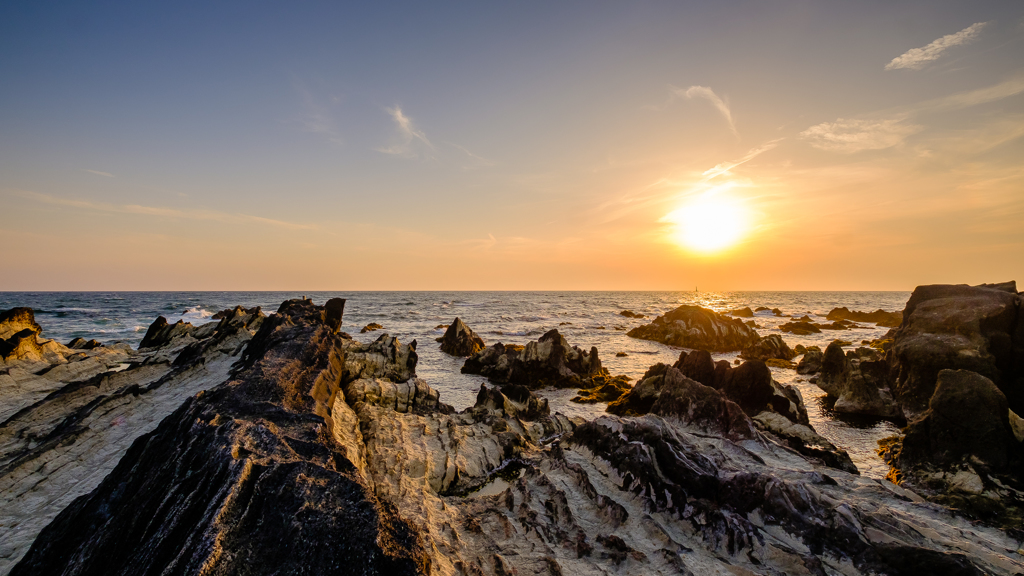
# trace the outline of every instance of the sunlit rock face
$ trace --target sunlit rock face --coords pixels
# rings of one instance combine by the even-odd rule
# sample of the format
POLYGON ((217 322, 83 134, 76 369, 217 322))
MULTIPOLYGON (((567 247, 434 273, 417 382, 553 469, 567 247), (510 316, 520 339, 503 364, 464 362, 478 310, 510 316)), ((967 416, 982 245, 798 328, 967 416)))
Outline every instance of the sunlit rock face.
POLYGON ((895 334, 891 355, 896 399, 906 417, 912 418, 925 411, 934 392, 939 371, 946 369, 961 369, 973 371, 990 379, 1006 395, 1010 408, 1019 413, 1024 413, 1024 324, 1020 320, 1022 316, 1022 297, 1017 293, 1015 282, 977 286, 957 285, 919 286, 912 294, 903 313, 903 322, 895 334))
POLYGON ((456 318, 447 329, 441 340, 440 348, 444 352, 454 356, 471 356, 484 348, 486 343, 459 318, 456 318))
POLYGON ((527 343, 525 347, 507 346, 500 343, 482 350, 468 358, 462 369, 463 373, 480 374, 499 384, 519 384, 535 389, 545 386, 562 387, 589 387, 593 376, 608 376, 607 371, 603 368, 596 348, 592 347, 589 352, 578 347, 569 345, 565 338, 556 330, 550 330, 536 341, 527 343))
POLYGON ((114 471, 88 496, 75 501, 41 535, 13 573, 114 574, 142 573, 409 574, 814 574, 1017 573, 1024 569, 1017 542, 1005 532, 961 520, 896 486, 860 477, 799 454, 769 428, 790 428, 793 438, 805 434, 800 425, 769 411, 752 420, 721 392, 665 367, 675 384, 658 395, 653 410, 637 416, 605 416, 589 423, 549 414, 526 387, 483 388, 474 407, 456 414, 410 372, 415 358, 413 348, 389 337, 364 346, 324 323, 322 310, 307 301, 291 301, 266 320, 234 373, 216 388, 190 399, 151 433, 139 439, 114 471))
MULTIPOLYGON (((41 339, 41 329, 26 336, 42 352, 34 355, 8 356, 0 365, 0 504, 0 573, 6 573, 22 556, 41 529, 76 498, 94 489, 117 463, 134 440, 152 429, 193 394, 224 382, 239 353, 265 318, 258 310, 237 309, 218 321, 196 327, 184 323, 164 332, 158 320, 151 332, 165 334, 148 348, 135 352, 125 344, 109 346, 77 339, 66 346, 41 339)), ((21 312, 22 323, 34 324, 29 313, 21 312)))
POLYGON ((760 338, 756 331, 736 318, 730 318, 701 307, 689 305, 683 305, 655 319, 652 323, 634 328, 626 334, 632 337, 656 341, 669 345, 718 352, 740 351, 757 343, 760 338))

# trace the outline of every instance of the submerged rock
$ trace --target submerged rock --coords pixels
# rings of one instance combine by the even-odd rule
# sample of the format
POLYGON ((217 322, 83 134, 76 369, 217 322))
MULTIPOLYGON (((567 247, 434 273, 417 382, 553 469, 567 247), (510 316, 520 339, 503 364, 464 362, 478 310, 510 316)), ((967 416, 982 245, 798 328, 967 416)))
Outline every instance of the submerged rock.
POLYGON ((821 329, 816 324, 808 322, 788 322, 779 326, 779 330, 797 335, 807 335, 820 333, 821 329))
POLYGON ((640 319, 647 317, 643 314, 636 313, 630 310, 623 310, 619 312, 619 315, 630 318, 640 319))
POLYGON ((725 313, 726 314, 733 316, 745 318, 751 318, 754 316, 754 312, 748 307, 744 307, 731 310, 725 313))
POLYGON ((365 333, 384 329, 384 326, 378 323, 373 322, 366 325, 360 330, 360 333, 365 333))
POLYGON ((449 325, 445 333, 441 339, 441 344, 440 348, 444 352, 454 356, 471 356, 481 350, 486 346, 483 340, 473 331, 459 318, 455 318, 451 325, 449 325))
POLYGON ((727 317, 710 310, 696 306, 684 305, 656 318, 651 324, 638 327, 627 332, 628 336, 641 339, 657 341, 668 345, 719 352, 739 351, 757 342, 760 338, 756 332, 738 319, 727 317))

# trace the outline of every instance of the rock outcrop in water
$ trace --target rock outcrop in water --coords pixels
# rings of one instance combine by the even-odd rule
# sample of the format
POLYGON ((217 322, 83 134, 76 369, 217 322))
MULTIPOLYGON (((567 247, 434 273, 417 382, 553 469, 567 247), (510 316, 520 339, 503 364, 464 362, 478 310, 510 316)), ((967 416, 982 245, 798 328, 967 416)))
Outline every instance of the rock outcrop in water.
MULTIPOLYGON (((37 357, 25 357, 0 363, 0 507, 0 572, 5 575, 25 552, 40 530, 73 500, 95 488, 120 459, 134 439, 151 430, 190 396, 224 381, 233 363, 264 317, 257 309, 249 312, 244 312, 209 324, 180 331, 157 346, 133 352, 127 345, 102 346, 76 339, 68 348, 50 340, 40 347, 53 353, 37 357)), ((31 311, 19 313, 21 318, 31 317, 31 311)), ((42 332, 36 329, 31 340, 38 338, 42 332)))
POLYGON ((819 346, 810 346, 805 348, 796 369, 798 374, 812 374, 820 371, 822 365, 823 353, 819 346))
POLYGON ((862 347, 854 351, 845 352, 839 342, 833 342, 826 349, 821 357, 820 372, 817 385, 835 400, 834 408, 837 412, 868 415, 892 419, 902 419, 902 414, 894 399, 889 386, 889 369, 887 363, 876 349, 862 347))
POLYGON ((293 300, 268 319, 244 353, 244 362, 222 385, 192 398, 152 432, 139 439, 110 476, 88 496, 74 501, 39 537, 14 574, 270 573, 393 574, 865 574, 966 573, 1013 574, 1024 569, 1018 541, 1004 532, 961 520, 897 487, 815 464, 766 432, 723 395, 667 366, 663 375, 680 384, 662 392, 643 417, 606 416, 586 424, 544 414, 525 388, 482 389, 476 406, 457 415, 436 400, 408 371, 414 351, 390 338, 367 346, 344 337, 324 321, 324 309, 293 300), (371 384, 395 386, 396 394, 365 394, 371 384))
POLYGON ((889 312, 879 309, 873 312, 868 312, 852 311, 845 307, 838 307, 833 309, 827 314, 826 319, 834 321, 841 321, 846 320, 856 322, 865 322, 874 323, 879 326, 886 327, 898 327, 902 321, 903 315, 901 312, 889 312))
POLYGON ((739 357, 749 360, 758 360, 765 361, 770 359, 791 360, 797 355, 786 343, 779 335, 775 334, 760 338, 757 342, 743 349, 739 357))
POLYGON ((542 335, 537 341, 527 343, 526 347, 509 346, 499 343, 483 349, 467 359, 462 369, 463 373, 484 375, 497 384, 517 384, 533 389, 549 386, 563 388, 589 388, 593 386, 595 377, 609 377, 607 370, 603 368, 595 346, 588 352, 570 345, 556 328, 542 335))
POLYGON ((442 337, 440 347, 443 352, 455 356, 471 356, 482 350, 486 346, 483 340, 459 318, 456 318, 448 327, 445 333, 442 337))
POLYGON ((683 305, 657 318, 649 324, 634 328, 626 333, 629 337, 657 341, 667 345, 718 352, 740 351, 756 343, 760 338, 757 332, 736 318, 731 318, 701 307, 689 305, 683 305))

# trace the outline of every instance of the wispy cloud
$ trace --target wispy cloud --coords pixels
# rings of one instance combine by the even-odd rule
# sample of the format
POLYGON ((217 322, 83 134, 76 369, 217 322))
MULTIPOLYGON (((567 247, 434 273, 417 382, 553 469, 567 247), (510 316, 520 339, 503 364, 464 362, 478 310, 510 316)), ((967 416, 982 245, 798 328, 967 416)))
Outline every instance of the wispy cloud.
POLYGON ((97 175, 112 178, 116 177, 114 175, 108 172, 99 171, 88 169, 84 169, 85 172, 91 173, 97 175))
POLYGON ((920 126, 905 123, 902 117, 883 119, 838 119, 834 122, 826 122, 812 126, 800 133, 801 137, 808 140, 812 146, 825 150, 847 153, 853 153, 868 150, 880 150, 898 145, 908 136, 922 130, 920 126))
MULTIPOLYGON (((328 107, 321 104, 317 97, 303 84, 296 82, 294 85, 302 100, 300 116, 297 121, 302 131, 321 135, 331 142, 337 144, 343 144, 344 142, 339 132, 336 130, 334 120, 328 107)), ((341 99, 337 97, 332 97, 332 101, 337 102, 341 99)))
POLYGON ((392 118, 399 132, 402 141, 391 146, 376 148, 376 150, 383 153, 401 156, 412 157, 418 156, 417 147, 425 147, 431 151, 435 149, 433 145, 422 131, 415 128, 411 119, 403 113, 401 106, 397 106, 384 109, 392 118))
POLYGON ((34 201, 51 205, 59 205, 101 212, 121 214, 130 214, 212 221, 228 223, 254 223, 295 230, 312 230, 318 228, 314 225, 295 223, 246 214, 204 210, 186 210, 130 204, 113 204, 63 198, 47 194, 25 191, 16 191, 15 195, 34 201))
POLYGON ((450 142, 443 142, 446 144, 462 152, 464 160, 468 160, 468 164, 463 166, 463 169, 481 168, 495 166, 496 162, 482 157, 472 152, 463 146, 450 142))
POLYGON ((708 100, 723 116, 729 125, 730 129, 734 134, 738 134, 728 103, 717 95, 711 88, 707 87, 694 85, 684 89, 676 87, 672 87, 674 94, 685 97, 689 99, 698 98, 703 98, 708 100))
POLYGON ((933 112, 937 111, 961 109, 992 102, 1019 94, 1024 92, 1024 74, 1017 75, 997 84, 983 88, 954 94, 921 103, 913 107, 913 112, 933 112))
POLYGON ((784 138, 780 138, 768 142, 751 150, 739 160, 723 162, 707 170, 703 174, 703 180, 707 181, 722 175, 731 175, 731 170, 776 147, 784 138))
POLYGON ((916 70, 921 69, 929 62, 936 60, 948 49, 955 46, 966 44, 974 40, 988 23, 983 21, 972 25, 958 32, 944 36, 935 40, 926 46, 912 49, 895 58, 885 66, 885 70, 908 69, 916 70))

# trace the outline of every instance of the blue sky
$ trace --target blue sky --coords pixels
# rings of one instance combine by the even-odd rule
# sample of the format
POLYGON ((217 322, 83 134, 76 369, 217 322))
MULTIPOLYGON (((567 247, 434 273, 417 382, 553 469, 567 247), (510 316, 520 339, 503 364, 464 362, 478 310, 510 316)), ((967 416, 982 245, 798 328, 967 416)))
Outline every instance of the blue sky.
POLYGON ((169 4, 8 2, 0 10, 0 240, 14 249, 16 272, 0 279, 0 289, 667 289, 699 285, 723 289, 906 289, 922 283, 1024 280, 1023 258, 1024 159, 1024 2, 813 3, 809 2, 654 3, 399 3, 352 6, 333 3, 177 3, 169 4), (748 223, 742 239, 728 250, 707 255, 680 244, 670 214, 707 195, 732 198, 748 223))

